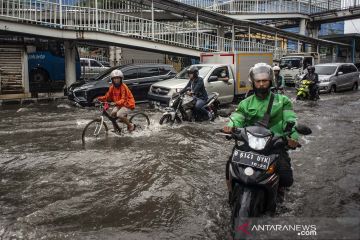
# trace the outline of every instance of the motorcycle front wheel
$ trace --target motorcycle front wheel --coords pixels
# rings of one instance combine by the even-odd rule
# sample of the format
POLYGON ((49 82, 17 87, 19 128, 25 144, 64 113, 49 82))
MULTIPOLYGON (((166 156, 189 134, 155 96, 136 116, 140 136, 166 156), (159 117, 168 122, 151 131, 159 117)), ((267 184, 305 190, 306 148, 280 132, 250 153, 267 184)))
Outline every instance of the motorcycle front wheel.
POLYGON ((165 114, 167 115, 163 115, 160 120, 159 123, 160 125, 167 124, 171 125, 175 123, 175 121, 178 125, 179 124, 183 121, 176 115, 174 120, 171 119, 171 114, 165 114))
POLYGON ((235 184, 233 191, 233 195, 237 195, 232 198, 233 202, 232 223, 232 227, 233 231, 232 231, 234 239, 240 239, 244 238, 244 232, 240 230, 242 226, 247 223, 249 217, 259 217, 264 210, 264 202, 265 198, 264 191, 260 189, 253 189, 245 188, 242 190, 240 184, 235 184))

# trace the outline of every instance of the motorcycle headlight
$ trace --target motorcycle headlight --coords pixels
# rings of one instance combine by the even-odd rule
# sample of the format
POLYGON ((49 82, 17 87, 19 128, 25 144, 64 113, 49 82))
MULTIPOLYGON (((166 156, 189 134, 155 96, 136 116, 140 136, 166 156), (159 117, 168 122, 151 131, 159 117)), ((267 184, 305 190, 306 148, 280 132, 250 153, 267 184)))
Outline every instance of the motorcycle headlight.
POLYGON ((266 147, 267 143, 270 139, 270 136, 266 137, 257 137, 253 135, 249 132, 247 132, 248 141, 250 148, 254 149, 255 150, 262 150, 266 147))
POLYGON ((169 107, 173 107, 174 103, 176 99, 171 99, 169 102, 169 107))

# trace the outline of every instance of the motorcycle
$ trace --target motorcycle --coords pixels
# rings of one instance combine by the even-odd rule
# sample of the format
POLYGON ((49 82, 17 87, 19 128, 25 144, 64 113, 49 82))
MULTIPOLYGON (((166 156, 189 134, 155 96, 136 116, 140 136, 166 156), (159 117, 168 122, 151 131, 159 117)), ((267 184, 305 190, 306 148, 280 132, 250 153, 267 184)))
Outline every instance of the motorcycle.
POLYGON ((312 81, 308 80, 301 80, 298 88, 296 88, 296 99, 299 100, 318 100, 319 98, 319 92, 317 88, 316 92, 315 96, 311 96, 310 91, 311 85, 314 84, 312 81))
MULTIPOLYGON (((208 120, 207 116, 200 118, 195 119, 195 117, 193 114, 193 109, 195 106, 195 102, 194 98, 190 96, 185 93, 182 94, 174 95, 169 103, 169 107, 165 108, 165 111, 159 122, 160 125, 165 124, 181 123, 183 121, 203 121, 208 120)), ((206 103, 205 108, 212 113, 214 120, 218 115, 218 111, 220 103, 217 99, 219 95, 217 92, 212 92, 214 93, 209 94, 208 99, 206 103)))
MULTIPOLYGON (((258 125, 235 129, 232 134, 225 134, 228 140, 235 139, 235 144, 232 154, 228 170, 230 185, 232 190, 229 198, 229 202, 232 208, 232 223, 233 235, 235 239, 239 238, 239 226, 243 225, 244 218, 254 217, 258 217, 266 213, 274 214, 276 209, 276 204, 279 182, 279 176, 276 171, 278 161, 280 157, 278 150, 288 149, 286 137, 280 136, 276 136, 268 129, 260 124, 258 125)), ((306 135, 311 134, 311 129, 303 125, 297 125, 296 130, 301 134, 306 135)), ((286 136, 290 135, 294 123, 288 123, 285 129, 286 136)))

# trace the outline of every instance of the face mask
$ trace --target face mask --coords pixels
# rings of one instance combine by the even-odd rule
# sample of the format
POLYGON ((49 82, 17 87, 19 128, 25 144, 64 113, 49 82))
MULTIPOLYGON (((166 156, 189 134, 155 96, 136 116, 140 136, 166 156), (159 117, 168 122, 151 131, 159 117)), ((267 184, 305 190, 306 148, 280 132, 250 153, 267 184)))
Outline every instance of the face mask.
POLYGON ((121 86, 122 82, 122 81, 121 79, 119 83, 114 83, 116 82, 112 81, 115 88, 119 88, 121 86))
POLYGON ((221 77, 224 77, 222 78, 226 77, 226 73, 224 72, 222 72, 221 75, 221 77))
POLYGON ((254 90, 256 95, 257 94, 264 94, 269 93, 270 89, 271 88, 256 88, 254 90))

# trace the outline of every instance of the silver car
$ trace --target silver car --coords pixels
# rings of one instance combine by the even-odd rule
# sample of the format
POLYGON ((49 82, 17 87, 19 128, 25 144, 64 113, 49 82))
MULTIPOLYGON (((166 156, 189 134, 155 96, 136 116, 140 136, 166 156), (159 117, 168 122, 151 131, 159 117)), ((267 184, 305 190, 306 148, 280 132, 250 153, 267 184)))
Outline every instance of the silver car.
POLYGON ((95 79, 99 74, 100 73, 109 68, 105 66, 98 61, 94 59, 86 58, 80 58, 81 70, 81 75, 83 79, 87 79, 87 80, 91 79, 95 79))
POLYGON ((360 83, 360 74, 358 70, 353 63, 328 63, 326 64, 321 64, 315 65, 315 71, 319 76, 319 82, 320 80, 319 86, 320 92, 334 92, 342 90, 348 90, 352 89, 357 90, 360 83))

